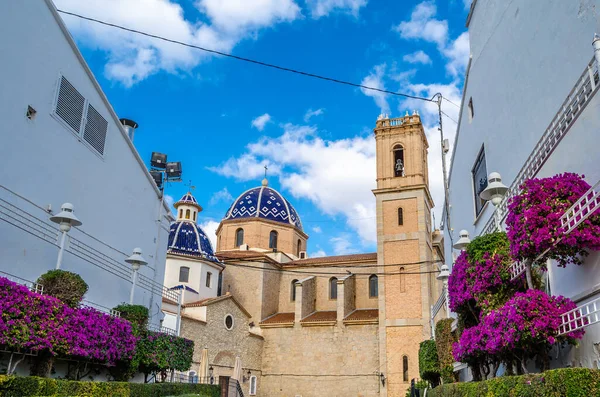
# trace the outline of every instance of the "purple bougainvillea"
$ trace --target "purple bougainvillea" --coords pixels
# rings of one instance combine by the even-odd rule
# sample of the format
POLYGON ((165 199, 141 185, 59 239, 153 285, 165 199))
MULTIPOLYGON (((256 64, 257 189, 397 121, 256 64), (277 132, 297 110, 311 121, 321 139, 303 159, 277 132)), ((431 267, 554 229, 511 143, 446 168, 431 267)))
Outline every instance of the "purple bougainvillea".
POLYGON ((448 280, 449 306, 451 310, 455 312, 459 310, 459 308, 468 303, 473 298, 470 275, 471 265, 468 260, 468 256, 466 251, 462 251, 453 265, 451 273, 448 280))
POLYGON ((65 356, 74 356, 111 365, 119 360, 130 359, 134 352, 137 339, 133 334, 130 323, 124 319, 112 317, 91 308, 70 308, 55 298, 34 293, 25 287, 0 277, 0 345, 15 349, 25 349, 33 351, 48 350, 52 355, 65 356))
POLYGON ((521 187, 523 191, 511 199, 508 206, 507 228, 512 254, 517 260, 533 260, 545 251, 551 249, 538 260, 537 264, 543 267, 548 258, 556 260, 559 266, 565 267, 569 263, 581 264, 580 256, 588 254, 586 249, 600 250, 600 209, 567 235, 563 235, 565 231, 561 224, 561 217, 575 202, 587 192, 590 186, 579 174, 565 173, 553 177, 527 180, 521 187))

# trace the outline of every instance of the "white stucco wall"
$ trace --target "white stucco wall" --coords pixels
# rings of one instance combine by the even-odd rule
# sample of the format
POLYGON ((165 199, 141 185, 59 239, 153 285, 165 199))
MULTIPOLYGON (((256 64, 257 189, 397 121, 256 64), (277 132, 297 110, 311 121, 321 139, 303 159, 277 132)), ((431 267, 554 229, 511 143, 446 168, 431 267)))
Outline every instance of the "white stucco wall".
MULTIPOLYGON (((75 204, 75 213, 83 223, 79 230, 73 229, 70 234, 99 250, 122 265, 127 273, 131 267, 123 261, 135 247, 141 247, 149 264, 139 272, 162 285, 168 233, 168 220, 163 216, 161 229, 157 221, 161 204, 158 193, 138 155, 131 147, 112 111, 83 64, 80 54, 73 50, 47 2, 0 2, 0 52, 2 56, 0 80, 0 156, 4 164, 0 169, 0 185, 13 191, 41 207, 51 206, 55 214, 63 202, 75 204), (102 158, 51 115, 59 77, 62 73, 109 123, 104 154, 102 158), (29 104, 38 112, 34 120, 29 120, 24 116, 29 104)), ((0 270, 33 280, 46 271, 54 268, 58 248, 0 220, 0 270)), ((110 307, 129 300, 130 282, 97 267, 66 252, 62 268, 80 274, 90 286, 86 299, 110 307)), ((14 204, 20 209, 47 220, 49 214, 0 187, 0 198, 14 204)), ((152 293, 137 287, 134 303, 150 306, 152 293)), ((152 301, 151 313, 158 312, 162 300, 157 294, 152 301)), ((161 212, 165 214, 169 211, 165 206, 161 212)))
POLYGON ((186 285, 199 293, 194 295, 187 290, 184 296, 185 303, 197 300, 216 297, 218 290, 218 279, 220 268, 211 264, 207 261, 204 261, 191 258, 186 258, 169 255, 166 261, 165 279, 164 283, 165 287, 170 288, 179 285, 186 285), (188 282, 179 282, 180 269, 182 266, 190 268, 188 282), (206 286, 207 273, 212 273, 210 287, 206 286))
MULTIPOLYGON (((450 173, 450 193, 452 238, 456 241, 460 230, 467 229, 472 237, 479 235, 495 208, 489 202, 477 220, 475 214, 471 171, 481 147, 485 147, 487 173, 499 171, 505 184, 510 186, 538 141, 593 56, 592 39, 598 24, 590 6, 600 7, 600 1, 537 1, 519 0, 511 1, 490 0, 477 2, 469 27, 472 58, 463 100, 463 108, 450 173), (467 105, 471 97, 474 105, 474 116, 471 122, 467 105)), ((600 177, 598 141, 600 97, 596 94, 536 176, 545 177, 568 171, 583 174, 592 186, 600 177)), ((596 294, 600 287, 600 255, 594 252, 581 267, 570 266, 565 269, 552 267, 550 275, 552 293, 578 299, 590 294, 596 294)), ((592 343, 600 341, 599 325, 587 328, 587 334, 575 359, 570 355, 565 356, 565 361, 575 365, 593 366, 598 357, 591 347, 592 343)), ((446 253, 451 252, 451 239, 447 228, 445 234, 446 253)), ((448 265, 452 264, 452 255, 446 255, 448 265)))

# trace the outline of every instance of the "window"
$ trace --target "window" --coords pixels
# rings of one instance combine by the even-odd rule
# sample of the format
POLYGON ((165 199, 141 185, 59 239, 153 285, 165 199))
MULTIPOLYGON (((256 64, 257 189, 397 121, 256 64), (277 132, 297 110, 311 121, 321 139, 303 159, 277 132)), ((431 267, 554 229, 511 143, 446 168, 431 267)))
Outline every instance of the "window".
POLYGON ((406 272, 404 267, 400 267, 399 272, 399 286, 400 292, 406 292, 405 281, 405 279, 406 275, 402 273, 406 272))
POLYGON ((249 395, 256 395, 257 387, 257 377, 253 375, 253 376, 250 377, 250 384, 249 395))
POLYGON ((188 376, 189 383, 198 383, 198 379, 197 375, 195 371, 189 371, 188 376))
POLYGON ((196 214, 197 214, 194 210, 193 215, 193 220, 195 223, 196 219, 196 214))
POLYGON ((187 209, 185 215, 185 219, 190 219, 190 215, 191 215, 190 209, 187 209))
POLYGON ((206 287, 211 288, 211 282, 212 274, 211 272, 207 272, 206 279, 206 287))
POLYGON ((337 278, 333 277, 329 279, 329 298, 333 300, 337 299, 337 278))
POLYGON ((396 145, 393 150, 394 158, 394 164, 393 162, 394 170, 394 176, 397 177, 401 177, 405 176, 405 169, 404 154, 403 147, 400 145, 396 145))
POLYGON ((269 241, 269 248, 276 250, 277 248, 277 241, 278 235, 277 231, 274 231, 274 230, 270 232, 269 241))
POLYGON ((403 210, 402 208, 398 208, 398 225, 403 225, 403 210))
POLYGON ((180 266, 179 278, 179 282, 183 282, 187 283, 189 279, 189 267, 186 267, 182 266, 181 268, 180 266))
POLYGON ((105 144, 108 126, 108 122, 77 90, 64 76, 61 76, 59 83, 54 111, 54 115, 67 127, 79 136, 97 152, 102 155, 104 154, 105 144))
POLYGON ((469 118, 469 122, 471 122, 473 120, 474 116, 474 107, 472 97, 469 100, 468 106, 469 118))
POLYGON ((300 257, 301 247, 302 249, 302 244, 300 239, 298 239, 297 244, 297 256, 300 257))
POLYGON ((296 284, 298 281, 299 280, 295 279, 291 281, 290 292, 291 301, 295 301, 296 299, 296 284))
POLYGON ((378 297, 378 279, 377 275, 371 275, 369 278, 369 297, 372 298, 378 297))
POLYGON ((405 354, 403 357, 402 363, 403 361, 403 382, 408 382, 408 358, 405 354))
POLYGON ((472 175, 474 192, 475 210, 475 216, 477 217, 480 213, 486 201, 480 198, 480 194, 487 186, 487 174, 485 158, 485 152, 483 146, 477 158, 474 166, 472 170, 472 175))
POLYGON ((244 240, 244 230, 241 228, 240 228, 236 230, 235 245, 237 247, 241 246, 243 244, 244 240))
POLYGON ((179 217, 180 219, 183 218, 183 211, 181 208, 179 211, 179 217))
POLYGON ((233 316, 230 314, 226 314, 224 322, 225 322, 225 326, 227 330, 231 330, 233 328, 234 322, 233 316))

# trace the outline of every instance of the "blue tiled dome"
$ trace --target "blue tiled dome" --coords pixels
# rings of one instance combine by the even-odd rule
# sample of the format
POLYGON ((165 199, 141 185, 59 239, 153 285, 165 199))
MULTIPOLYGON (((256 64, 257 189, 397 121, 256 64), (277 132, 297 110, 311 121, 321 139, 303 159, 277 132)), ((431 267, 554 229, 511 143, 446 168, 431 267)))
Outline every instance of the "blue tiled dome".
POLYGON ((189 221, 178 221, 171 224, 168 243, 168 253, 188 256, 200 258, 215 262, 220 262, 215 256, 212 245, 205 233, 196 223, 189 221))
POLYGON ((172 205, 176 208, 180 205, 186 204, 187 205, 191 205, 201 209, 201 207, 198 203, 194 196, 189 192, 188 192, 178 201, 172 205))
POLYGON ((266 186, 266 182, 261 186, 248 190, 240 195, 233 203, 227 212, 223 220, 250 218, 260 218, 292 225, 302 230, 302 224, 299 216, 294 208, 280 193, 273 189, 266 186))

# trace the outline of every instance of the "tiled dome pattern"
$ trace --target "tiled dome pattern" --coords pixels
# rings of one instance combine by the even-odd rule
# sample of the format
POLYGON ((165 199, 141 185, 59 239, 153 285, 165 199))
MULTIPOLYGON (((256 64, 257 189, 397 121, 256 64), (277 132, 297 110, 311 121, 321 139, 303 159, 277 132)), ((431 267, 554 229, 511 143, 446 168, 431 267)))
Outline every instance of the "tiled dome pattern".
POLYGON ((256 217, 293 225, 302 230, 302 226, 300 218, 293 206, 277 191, 266 186, 262 186, 248 190, 240 195, 233 203, 227 212, 224 220, 256 217))
POLYGON ((180 200, 173 204, 176 208, 179 205, 185 204, 200 207, 196 199, 195 198, 192 194, 188 192, 183 196, 180 200))
POLYGON ((170 228, 168 243, 168 253, 203 258, 210 261, 219 262, 219 260, 215 257, 213 248, 210 241, 202 229, 198 225, 193 222, 187 221, 179 221, 173 223, 170 228))

